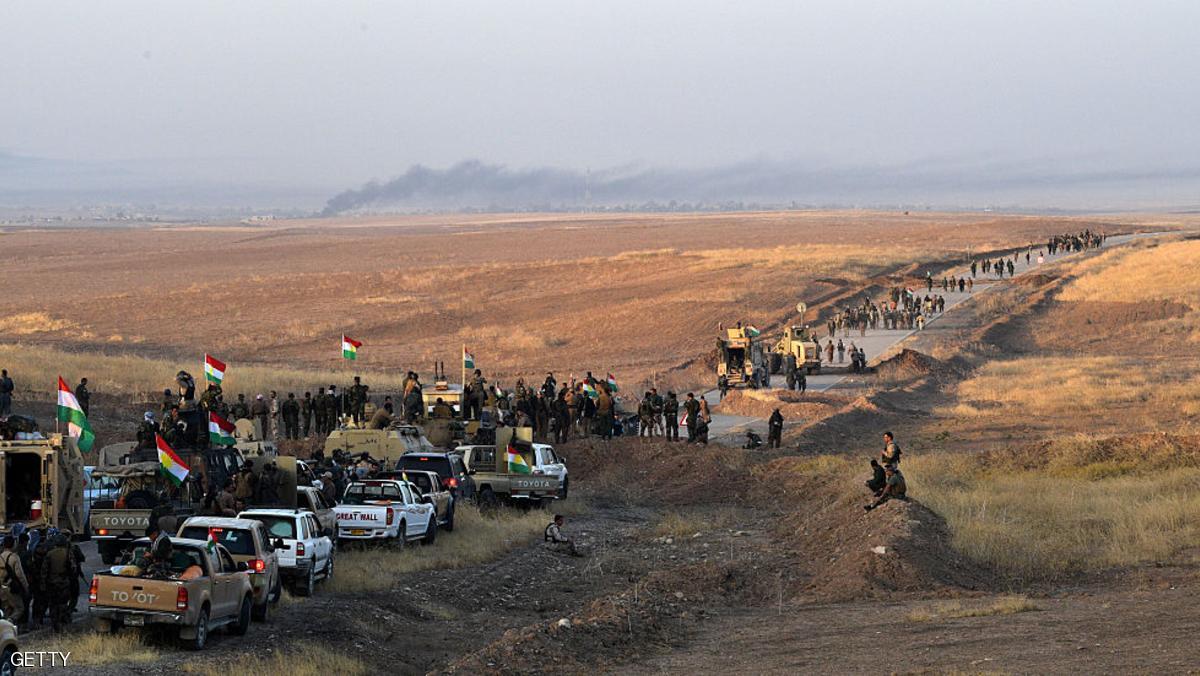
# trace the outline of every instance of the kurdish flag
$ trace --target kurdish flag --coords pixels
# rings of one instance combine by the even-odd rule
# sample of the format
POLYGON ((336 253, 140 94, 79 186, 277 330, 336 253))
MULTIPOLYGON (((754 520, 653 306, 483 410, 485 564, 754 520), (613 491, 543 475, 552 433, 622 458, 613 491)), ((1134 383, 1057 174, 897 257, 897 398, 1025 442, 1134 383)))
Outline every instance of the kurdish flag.
POLYGON ((473 355, 463 346, 463 369, 475 369, 475 359, 473 355))
POLYGON ((352 360, 356 360, 358 348, 362 346, 362 343, 351 338, 343 334, 342 339, 342 355, 345 359, 352 360))
POLYGON ((235 425, 213 412, 210 412, 208 425, 210 442, 217 445, 230 446, 236 444, 235 435, 235 425))
POLYGON ((744 330, 745 334, 750 337, 758 337, 761 333, 757 328, 751 325, 747 325, 744 330))
POLYGON ((592 398, 598 398, 598 392, 594 386, 589 382, 585 380, 582 384, 582 388, 584 393, 588 396, 592 398))
POLYGON ((614 393, 618 391, 618 387, 617 382, 614 376, 608 372, 606 380, 608 385, 609 391, 614 393))
POLYGON ((531 469, 523 457, 517 450, 511 439, 506 450, 506 460, 509 473, 531 474, 531 469))
POLYGON ((208 534, 206 545, 206 550, 210 553, 214 552, 217 545, 217 543, 214 531, 210 527, 208 534))
POLYGON ((204 354, 204 371, 206 379, 214 384, 221 385, 223 380, 226 369, 226 364, 207 354, 204 354))
POLYGON ((95 436, 85 415, 74 394, 60 375, 58 379, 58 389, 57 420, 68 424, 68 436, 76 437, 78 448, 84 452, 91 450, 94 442, 95 436))
POLYGON ((162 469, 168 478, 176 485, 180 485, 187 477, 190 472, 190 469, 169 446, 165 441, 161 435, 156 434, 156 440, 158 456, 162 469))

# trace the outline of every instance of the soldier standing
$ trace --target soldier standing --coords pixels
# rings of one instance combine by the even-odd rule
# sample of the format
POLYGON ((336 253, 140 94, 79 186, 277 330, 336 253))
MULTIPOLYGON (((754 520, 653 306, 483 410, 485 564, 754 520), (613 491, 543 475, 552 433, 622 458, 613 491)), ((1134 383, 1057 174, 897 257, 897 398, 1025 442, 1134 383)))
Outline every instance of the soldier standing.
POLYGON ((87 387, 88 379, 84 376, 76 387, 74 392, 77 400, 86 417, 90 414, 90 392, 87 387))
POLYGON ((362 384, 359 376, 355 376, 353 385, 350 391, 351 415, 356 424, 365 419, 365 407, 368 397, 369 387, 362 384))
POLYGON ((319 387, 318 392, 312 402, 312 412, 315 423, 315 431, 317 435, 322 435, 326 434, 326 396, 324 387, 319 387))
POLYGON ((838 363, 844 363, 845 347, 843 342, 839 339, 836 347, 838 359, 837 358, 838 363))
POLYGON ((276 391, 272 390, 270 393, 269 403, 270 419, 270 429, 268 438, 276 441, 280 438, 281 418, 281 414, 280 403, 276 391))
POLYGON ((300 402, 300 406, 302 421, 302 428, 303 438, 309 438, 310 434, 311 426, 313 419, 313 401, 311 391, 306 391, 303 398, 300 402))
POLYGON ((779 449, 781 443, 781 437, 784 420, 779 408, 775 408, 768 420, 768 447, 779 449))
POLYGON ((672 391, 668 391, 667 396, 663 404, 663 413, 665 425, 665 433, 668 441, 678 441, 679 437, 678 422, 678 402, 676 394, 672 391))
POLYGON ((804 369, 798 369, 796 373, 797 387, 796 389, 802 394, 806 392, 807 384, 806 373, 804 369))
POLYGON ((62 533, 53 536, 53 542, 42 563, 42 582, 45 588, 49 606, 52 628, 55 633, 61 632, 64 626, 70 622, 69 604, 72 584, 77 575, 69 542, 62 533))
POLYGON ((0 551, 0 605, 3 609, 5 617, 19 626, 24 616, 25 606, 24 598, 27 594, 29 587, 20 556, 14 551, 15 541, 12 535, 5 535, 3 541, 3 551, 0 551))
POLYGON ((250 417, 248 404, 245 400, 245 395, 242 393, 238 393, 236 402, 230 407, 230 415, 232 420, 247 419, 250 417))
POLYGON ((693 444, 696 440, 696 431, 699 424, 700 404, 696 399, 693 393, 689 392, 686 396, 684 407, 686 414, 686 424, 688 431, 688 442, 693 444))
POLYGON ((257 394, 255 400, 250 407, 250 414, 255 424, 255 436, 258 441, 266 440, 270 431, 270 420, 271 412, 262 394, 257 394))
POLYGON ((651 402, 653 406, 653 428, 656 434, 663 434, 663 419, 664 401, 662 397, 653 386, 650 392, 651 396, 651 402))
POLYGON ((336 428, 340 423, 345 411, 345 405, 342 394, 338 392, 336 385, 330 385, 328 391, 330 399, 333 405, 333 416, 329 423, 331 430, 336 428))
POLYGON ((163 395, 161 407, 161 418, 166 419, 169 415, 170 410, 178 405, 178 399, 169 388, 163 390, 163 395))
POLYGON ((651 398, 650 392, 645 392, 644 397, 640 403, 638 411, 639 415, 639 437, 653 437, 654 432, 653 417, 653 404, 651 398))
POLYGON ((11 409, 12 397, 15 387, 12 379, 10 378, 6 369, 0 371, 0 417, 6 417, 11 414, 11 409))
POLYGON ((328 392, 325 396, 325 404, 324 409, 326 426, 324 431, 327 435, 335 429, 339 423, 339 404, 335 386, 331 385, 328 392))
POLYGON ((286 438, 293 440, 299 438, 299 426, 300 404, 295 398, 294 393, 289 392, 286 399, 281 406, 281 411, 284 423, 285 433, 286 438))

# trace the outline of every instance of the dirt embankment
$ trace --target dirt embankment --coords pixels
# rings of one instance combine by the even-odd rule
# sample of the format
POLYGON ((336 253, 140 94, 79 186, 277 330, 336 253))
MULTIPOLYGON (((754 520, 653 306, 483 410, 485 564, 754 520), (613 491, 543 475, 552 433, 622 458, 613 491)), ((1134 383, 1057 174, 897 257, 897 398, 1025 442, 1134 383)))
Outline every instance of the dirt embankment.
POLYGON ((816 420, 826 417, 839 409, 849 401, 846 397, 835 394, 810 392, 802 393, 784 390, 746 390, 731 390, 721 402, 719 411, 723 414, 744 416, 767 419, 777 407, 786 420, 816 420))

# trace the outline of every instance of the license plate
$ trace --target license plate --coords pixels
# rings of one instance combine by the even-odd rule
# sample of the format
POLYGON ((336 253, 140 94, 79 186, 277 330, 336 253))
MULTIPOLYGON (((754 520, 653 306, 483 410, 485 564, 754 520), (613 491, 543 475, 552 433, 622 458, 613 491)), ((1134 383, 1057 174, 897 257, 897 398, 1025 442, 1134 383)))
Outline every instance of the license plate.
POLYGON ((145 618, 141 616, 126 616, 124 623, 128 626, 144 626, 145 622, 145 618))
POLYGON ((350 534, 354 536, 362 536, 366 534, 366 531, 363 529, 351 529, 350 534))

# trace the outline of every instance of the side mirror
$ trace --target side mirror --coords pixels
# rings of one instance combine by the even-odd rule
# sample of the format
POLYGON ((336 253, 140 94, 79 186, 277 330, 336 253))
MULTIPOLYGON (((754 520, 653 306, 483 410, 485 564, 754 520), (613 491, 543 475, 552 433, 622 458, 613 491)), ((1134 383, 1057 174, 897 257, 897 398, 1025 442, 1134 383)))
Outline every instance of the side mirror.
POLYGON ((239 572, 244 572, 249 570, 248 566, 246 562, 238 562, 236 565, 236 570, 239 572))

